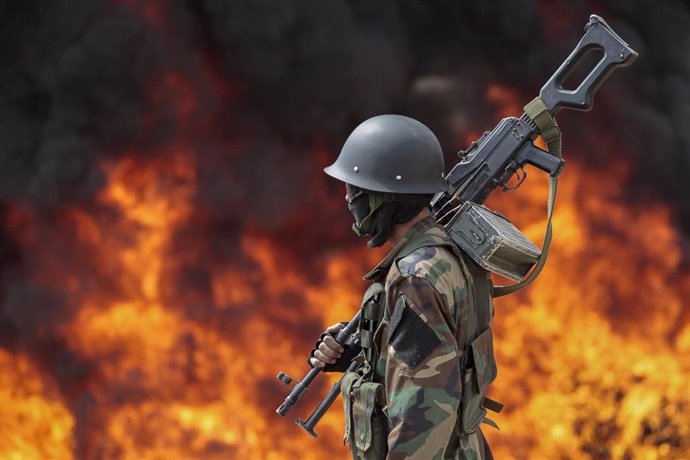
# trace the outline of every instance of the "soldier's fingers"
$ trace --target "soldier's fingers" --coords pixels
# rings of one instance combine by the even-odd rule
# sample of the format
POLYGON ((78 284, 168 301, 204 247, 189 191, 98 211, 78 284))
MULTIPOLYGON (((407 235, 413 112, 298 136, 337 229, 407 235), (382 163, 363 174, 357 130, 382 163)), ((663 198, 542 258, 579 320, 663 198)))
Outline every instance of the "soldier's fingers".
POLYGON ((331 336, 325 336, 323 342, 324 343, 330 348, 339 352, 339 353, 343 353, 344 352, 344 348, 331 336))
POLYGON ((327 332, 330 334, 334 335, 338 333, 344 326, 342 323, 335 323, 327 328, 327 332))
POLYGON ((319 350, 314 351, 314 357, 320 361, 324 363, 334 364, 337 360, 333 358, 326 355, 319 350))
POLYGON ((322 342, 317 349, 327 356, 335 359, 340 357, 341 353, 329 347, 326 343, 322 342))
POLYGON ((312 357, 309 361, 310 361, 311 365, 315 367, 322 368, 325 366, 325 363, 316 359, 317 358, 312 357))

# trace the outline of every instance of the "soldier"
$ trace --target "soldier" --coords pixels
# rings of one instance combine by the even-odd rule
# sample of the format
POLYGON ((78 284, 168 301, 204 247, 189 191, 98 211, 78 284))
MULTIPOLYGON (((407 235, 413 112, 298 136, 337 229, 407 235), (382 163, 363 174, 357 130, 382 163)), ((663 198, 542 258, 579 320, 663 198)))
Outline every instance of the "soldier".
POLYGON ((434 193, 444 190, 444 159, 438 140, 426 126, 413 119, 396 115, 384 115, 369 119, 356 128, 348 138, 336 162, 325 169, 325 173, 346 183, 348 207, 354 218, 353 230, 359 235, 369 235, 368 247, 379 247, 388 241, 392 246, 391 252, 364 278, 373 282, 363 301, 363 318, 359 331, 360 347, 343 348, 332 338, 342 325, 332 325, 317 343, 309 359, 310 365, 343 372, 352 357, 358 354, 363 363, 359 371, 346 374, 342 386, 346 417, 345 437, 355 459, 492 459, 491 453, 479 427, 482 421, 489 423, 484 406, 491 406, 492 401, 484 398, 484 392, 496 375, 490 324, 493 313, 490 277, 458 248, 430 213, 429 202, 434 193))

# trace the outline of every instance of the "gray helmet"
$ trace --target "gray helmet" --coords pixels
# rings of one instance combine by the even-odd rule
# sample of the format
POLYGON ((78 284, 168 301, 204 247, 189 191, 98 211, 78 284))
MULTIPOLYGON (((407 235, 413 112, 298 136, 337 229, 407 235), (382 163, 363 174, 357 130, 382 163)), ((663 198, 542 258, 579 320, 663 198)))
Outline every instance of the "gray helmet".
POLYGON ((360 124, 348 137, 335 163, 323 169, 328 175, 357 187, 377 192, 411 194, 431 194, 445 190, 446 186, 443 176, 444 170, 444 159, 440 144, 431 130, 418 121, 408 117, 397 115, 381 115, 369 119, 360 124))

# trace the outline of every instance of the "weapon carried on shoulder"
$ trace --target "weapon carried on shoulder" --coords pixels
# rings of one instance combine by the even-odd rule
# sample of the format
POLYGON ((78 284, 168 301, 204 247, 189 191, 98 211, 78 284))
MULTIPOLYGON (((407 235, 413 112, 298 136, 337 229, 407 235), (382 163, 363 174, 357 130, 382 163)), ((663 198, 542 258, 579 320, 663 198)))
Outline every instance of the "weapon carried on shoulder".
MULTIPOLYGON (((513 117, 503 118, 491 132, 486 132, 466 150, 458 152, 461 160, 446 177, 449 190, 437 194, 432 201, 432 207, 439 212, 453 204, 467 202, 482 203, 497 186, 509 191, 508 181, 517 171, 521 171, 525 164, 530 164, 555 177, 559 175, 564 165, 564 161, 534 145, 533 141, 539 134, 548 135, 545 128, 538 127, 536 117, 540 114, 527 110, 519 118, 513 117)), ((586 32, 576 47, 540 91, 541 107, 552 117, 562 108, 589 111, 593 105, 593 96, 600 86, 616 68, 631 64, 639 56, 598 16, 592 15, 585 28, 586 32), (575 90, 565 90, 562 85, 582 62, 588 52, 594 49, 602 51, 603 57, 575 90)), ((557 135, 557 128, 551 134, 557 135)))
POLYGON ((585 28, 585 33, 575 48, 542 88, 538 97, 528 104, 521 117, 504 117, 492 131, 486 132, 466 150, 459 152, 460 160, 446 177, 447 190, 436 194, 431 203, 436 220, 445 227, 452 239, 483 268, 520 282, 511 286, 497 286, 494 291, 494 298, 515 292, 525 287, 536 278, 545 264, 552 235, 551 219, 557 188, 557 179, 566 162, 560 157, 561 133, 554 116, 562 108, 587 111, 592 108, 594 94, 616 68, 629 66, 639 55, 621 39, 601 17, 592 14, 585 28), (524 167, 527 163, 549 174, 548 222, 542 250, 528 239, 504 217, 481 205, 498 186, 504 190, 516 190, 526 178, 524 167), (563 89, 564 82, 585 63, 593 51, 602 56, 575 90, 563 89), (547 152, 534 145, 534 141, 539 134, 548 146, 547 152), (508 182, 515 174, 518 178, 517 185, 509 186, 508 182), (528 277, 524 278, 533 266, 535 267, 528 277))
MULTIPOLYGON (((565 163, 560 157, 560 131, 553 116, 562 108, 587 111, 592 108, 594 94, 615 69, 630 65, 639 55, 621 39, 601 17, 592 15, 585 27, 585 33, 573 51, 542 88, 538 97, 528 104, 522 116, 503 118, 492 131, 485 133, 466 150, 459 152, 460 160, 446 177, 447 190, 436 194, 431 203, 436 220, 445 227, 454 241, 480 265, 488 270, 518 281, 522 280, 529 270, 537 264, 528 277, 516 285, 495 288, 494 297, 514 292, 526 286, 538 275, 545 262, 551 237, 551 219, 558 177, 565 163), (549 174, 549 198, 547 231, 541 251, 504 217, 485 208, 482 204, 494 189, 513 190, 520 186, 526 177, 524 167, 527 163, 549 174), (562 85, 586 60, 586 55, 595 49, 603 55, 575 90, 565 90, 562 85), (548 147, 548 152, 533 145, 537 136, 542 136, 548 147), (519 180, 515 186, 509 186, 508 182, 516 174, 519 180)), ((277 378, 293 389, 276 412, 283 417, 297 403, 321 369, 313 368, 300 382, 281 372, 277 378)), ((315 438, 314 427, 335 400, 340 390, 341 380, 334 385, 329 393, 305 422, 299 419, 295 422, 315 438)), ((336 341, 342 345, 355 337, 362 310, 337 334, 336 341)), ((347 370, 356 370, 360 363, 354 359, 347 370)))

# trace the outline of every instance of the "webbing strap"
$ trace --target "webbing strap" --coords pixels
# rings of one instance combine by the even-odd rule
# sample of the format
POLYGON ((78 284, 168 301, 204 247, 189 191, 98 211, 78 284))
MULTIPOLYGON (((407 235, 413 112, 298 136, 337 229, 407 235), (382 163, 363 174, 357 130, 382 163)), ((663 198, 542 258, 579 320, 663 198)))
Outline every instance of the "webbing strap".
POLYGON ((360 320, 359 329, 360 345, 364 352, 366 360, 370 364, 368 371, 373 370, 377 360, 377 351, 374 342, 374 336, 383 315, 383 307, 381 298, 385 290, 383 283, 374 282, 369 286, 363 297, 361 305, 362 313, 360 320))
MULTIPOLYGON (((541 254, 533 270, 527 277, 517 284, 505 286, 495 286, 493 297, 499 297, 519 291, 529 285, 541 272, 545 264, 547 259, 552 238, 552 219, 557 190, 558 178, 550 176, 548 180, 549 182, 549 193, 547 207, 548 217, 546 230, 543 242, 541 254)), ((526 114, 532 119, 539 129, 541 135, 547 145, 548 152, 561 159, 561 133, 556 121, 548 110, 541 98, 537 97, 524 107, 526 114)))
POLYGON ((546 143, 548 151, 559 158, 561 157, 561 132, 555 120, 541 98, 537 97, 524 107, 525 112, 530 119, 536 124, 540 131, 540 134, 546 143))
POLYGON ((474 331, 468 331, 468 337, 465 345, 469 344, 479 332, 483 332, 490 324, 491 320, 490 316, 491 312, 491 290, 490 279, 487 271, 480 267, 470 256, 463 252, 461 252, 462 259, 471 277, 471 282, 473 286, 473 296, 475 304, 474 312, 475 318, 474 327, 474 331))
POLYGON ((360 309, 364 309, 367 303, 378 295, 384 292, 385 289, 382 283, 375 282, 371 284, 365 292, 361 302, 360 309))
POLYGON ((471 342, 476 334, 477 313, 478 303, 475 295, 474 281, 474 277, 468 266, 465 254, 456 247, 452 249, 458 259, 461 269, 468 283, 470 298, 469 306, 466 317, 459 320, 460 326, 459 330, 458 345, 462 344, 463 356, 463 363, 467 359, 465 351, 466 346, 471 342))
POLYGON ((373 348, 374 344, 373 338, 374 334, 372 331, 366 330, 359 330, 360 340, 360 344, 363 349, 368 350, 373 348))

